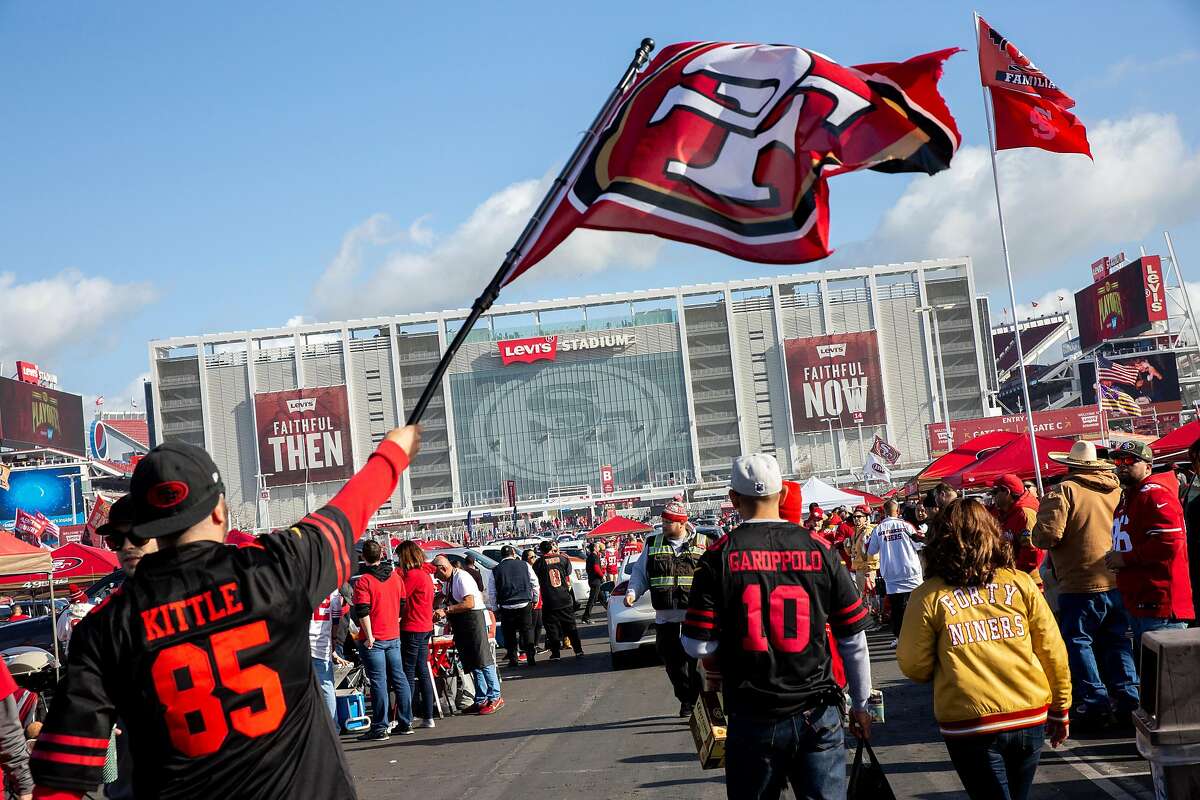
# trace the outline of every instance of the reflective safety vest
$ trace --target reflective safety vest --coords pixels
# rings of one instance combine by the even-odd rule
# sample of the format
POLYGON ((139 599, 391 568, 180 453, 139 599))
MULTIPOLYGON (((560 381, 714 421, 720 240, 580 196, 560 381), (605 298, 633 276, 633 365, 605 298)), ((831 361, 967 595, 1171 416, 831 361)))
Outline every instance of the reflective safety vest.
POLYGON ((676 557, 673 547, 663 534, 657 534, 647 539, 645 555, 647 562, 646 569, 652 604, 655 610, 687 609, 694 574, 700 560, 710 543, 707 537, 697 533, 676 557))

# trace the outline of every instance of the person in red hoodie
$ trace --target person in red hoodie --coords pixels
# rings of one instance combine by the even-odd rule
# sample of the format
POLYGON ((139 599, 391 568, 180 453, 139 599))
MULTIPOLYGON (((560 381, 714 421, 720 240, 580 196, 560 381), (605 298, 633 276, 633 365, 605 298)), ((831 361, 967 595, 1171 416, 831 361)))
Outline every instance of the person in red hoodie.
POLYGON ((1046 552, 1033 545, 1031 536, 1040 506, 1038 499, 1028 490, 1018 476, 1010 473, 996 477, 992 488, 993 512, 1005 538, 1012 545, 1017 569, 1029 573, 1040 588, 1043 582, 1039 570, 1046 552))
MULTIPOLYGON (((779 510, 780 516, 785 520, 797 525, 802 525, 803 506, 802 497, 802 486, 798 482, 783 480, 784 493, 780 500, 779 510)), ((834 639, 831 626, 827 623, 826 630, 832 662, 832 671, 834 679, 838 686, 845 689, 847 684, 843 660, 839 652, 834 639)), ((809 530, 813 537, 829 543, 819 530, 809 530)), ((817 512, 821 512, 820 508, 815 503, 809 508, 816 507, 817 512)))
POLYGON ((433 629, 433 602, 435 590, 430 572, 425 569, 424 553, 416 543, 409 539, 400 543, 397 554, 405 591, 405 602, 400 620, 402 664, 409 684, 410 696, 414 702, 418 684, 421 690, 421 715, 414 717, 412 728, 435 728, 433 716, 434 688, 428 662, 430 641, 433 629))
POLYGON ((363 631, 360 653, 371 685, 372 728, 360 738, 365 741, 386 741, 394 728, 390 725, 388 689, 395 692, 398 708, 396 731, 402 735, 412 734, 411 694, 401 656, 400 619, 405 597, 405 583, 390 561, 383 559, 382 547, 375 540, 367 540, 362 547, 363 566, 353 583, 352 615, 363 631))
POLYGON ((1117 466, 1118 477, 1124 488, 1123 498, 1115 514, 1113 550, 1104 556, 1107 566, 1116 572, 1118 588, 1131 619, 1135 653, 1140 653, 1141 636, 1148 631, 1188 627, 1187 623, 1195 618, 1190 580, 1183 511, 1179 496, 1178 480, 1173 470, 1152 474, 1154 455, 1149 445, 1138 441, 1123 441, 1110 450, 1110 458, 1117 466))
MULTIPOLYGON (((812 502, 809 506, 809 514, 807 518, 802 521, 795 522, 810 530, 815 530, 819 531, 823 526, 823 522, 825 514, 818 503, 812 502)), ((802 502, 797 499, 796 504, 802 502)), ((795 482, 790 482, 798 486, 795 482)))

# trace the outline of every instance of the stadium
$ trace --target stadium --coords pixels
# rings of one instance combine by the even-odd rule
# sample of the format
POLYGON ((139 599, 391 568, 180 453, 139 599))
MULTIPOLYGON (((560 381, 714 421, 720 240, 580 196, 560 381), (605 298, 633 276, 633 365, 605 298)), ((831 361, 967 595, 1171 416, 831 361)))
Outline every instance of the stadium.
MULTIPOLYGON (((987 302, 977 296, 970 258, 895 264, 497 306, 481 320, 453 361, 423 421, 425 445, 377 521, 438 521, 511 508, 512 492, 521 511, 667 497, 686 488, 719 493, 735 454, 755 451, 774 452, 785 472, 803 479, 815 474, 832 483, 862 483, 862 467, 876 435, 900 451, 897 478, 929 463, 928 424, 987 415, 997 387, 987 302)), ((235 522, 250 528, 295 519, 328 499, 389 429, 406 418, 467 311, 458 310, 152 341, 150 347, 154 440, 177 439, 205 446, 222 471, 235 522)))

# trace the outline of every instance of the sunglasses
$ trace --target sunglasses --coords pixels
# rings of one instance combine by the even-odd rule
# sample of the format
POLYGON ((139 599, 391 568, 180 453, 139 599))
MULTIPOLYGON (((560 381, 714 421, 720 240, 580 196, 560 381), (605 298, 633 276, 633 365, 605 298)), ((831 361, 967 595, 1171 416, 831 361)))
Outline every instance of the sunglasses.
POLYGON ((120 550, 127 539, 134 547, 140 548, 144 546, 148 540, 134 536, 130 533, 124 534, 109 534, 104 536, 104 542, 109 549, 115 551, 120 550))
POLYGON ((1113 463, 1119 466, 1130 466, 1137 463, 1143 459, 1133 456, 1116 456, 1111 458, 1113 463))

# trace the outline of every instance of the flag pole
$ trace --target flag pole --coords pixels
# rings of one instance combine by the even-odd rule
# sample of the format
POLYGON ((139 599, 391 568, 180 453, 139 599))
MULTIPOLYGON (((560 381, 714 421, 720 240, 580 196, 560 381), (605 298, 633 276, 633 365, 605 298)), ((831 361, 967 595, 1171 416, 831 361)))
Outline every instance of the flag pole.
POLYGON ((435 368, 427 384, 407 420, 408 425, 419 422, 438 387, 451 361, 480 317, 492 306, 513 266, 518 263, 542 222, 543 216, 548 212, 567 185, 570 175, 589 152, 610 112, 622 96, 642 67, 646 64, 655 44, 652 38, 645 38, 641 42, 621 78, 608 97, 600 111, 549 189, 489 284, 475 301, 470 312, 435 368))
MULTIPOLYGON (((981 81, 990 155, 1003 255, 1011 305, 1013 312, 1014 338, 1018 356, 1018 367, 1025 410, 1031 454, 1039 496, 1044 495, 1044 489, 1035 436, 1033 416, 1025 367, 1023 348, 1021 343, 1014 283, 1009 254, 999 186, 994 133, 989 101, 988 88, 981 81)), ((979 32, 979 15, 974 11, 974 37, 978 48, 979 32)))
POLYGON ((1104 408, 1102 392, 1102 385, 1099 374, 1099 356, 1095 354, 1093 359, 1094 367, 1094 385, 1096 394, 1099 416, 1101 441, 1107 446, 1109 434, 1106 413, 1104 408))

